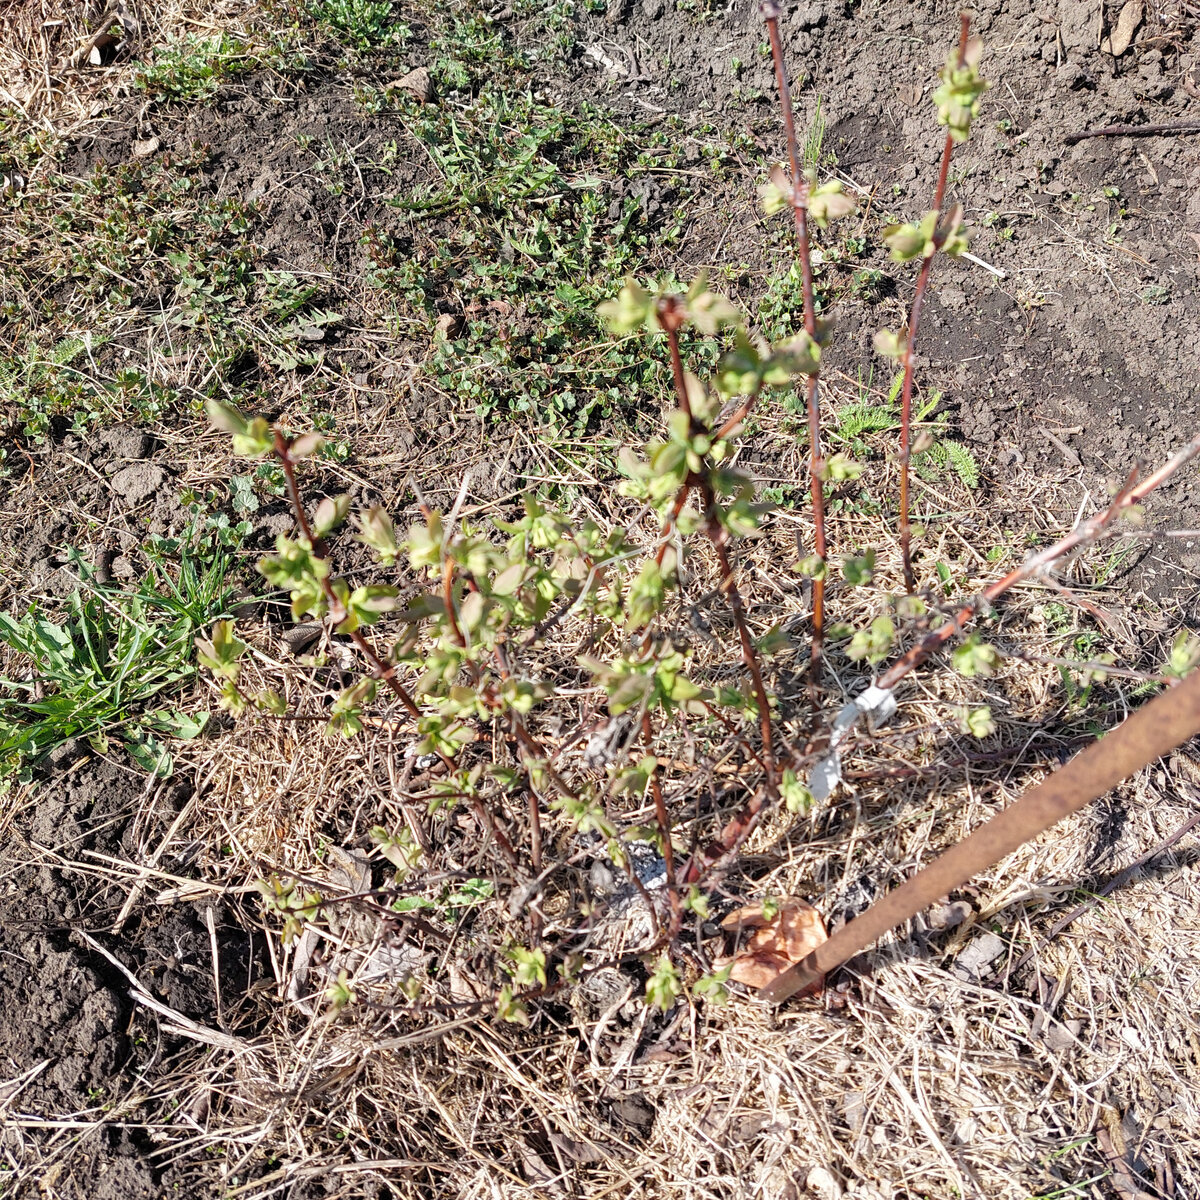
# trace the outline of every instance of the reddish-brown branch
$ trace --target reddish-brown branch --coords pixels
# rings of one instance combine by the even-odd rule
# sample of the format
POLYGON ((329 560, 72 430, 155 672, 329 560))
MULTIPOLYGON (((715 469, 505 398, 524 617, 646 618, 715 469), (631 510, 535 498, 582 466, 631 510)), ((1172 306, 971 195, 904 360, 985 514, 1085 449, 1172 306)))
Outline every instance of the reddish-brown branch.
POLYGON ((1141 483, 1130 482, 1106 509, 1079 525, 1069 534, 1052 545, 1028 558, 1015 569, 986 587, 977 598, 961 606, 950 620, 923 638, 878 678, 877 686, 888 690, 960 632, 979 610, 997 599, 1018 584, 1034 577, 1076 550, 1096 540, 1108 531, 1121 513, 1127 511, 1168 480, 1184 465, 1200 455, 1200 433, 1141 483))
POLYGON ((1200 732, 1200 672, 1192 673, 1176 687, 1160 694, 1068 763, 892 891, 880 898, 862 915, 848 923, 804 959, 760 989, 759 998, 776 1004, 806 987, 893 928, 956 889, 1027 842, 1200 732))
POLYGON ((465 648, 467 643, 458 621, 454 602, 453 587, 456 562, 448 555, 444 558, 442 575, 443 601, 452 636, 459 647, 465 648))
MULTIPOLYGON (((922 260, 910 313, 902 363, 903 377, 901 403, 899 514, 899 531, 905 588, 910 595, 916 587, 911 558, 910 489, 911 424, 915 345, 925 294, 928 286, 934 255, 930 253, 922 260)), ((939 215, 935 220, 935 230, 943 208, 954 142, 949 132, 944 144, 932 209, 939 215)), ((959 66, 964 65, 969 35, 969 17, 963 13, 960 18, 959 66)))
POLYGON ((766 787, 769 796, 773 798, 776 790, 770 705, 754 645, 745 616, 744 608, 726 546, 727 534, 715 515, 715 498, 710 487, 706 483, 702 489, 707 513, 706 532, 716 551, 722 575, 720 589, 727 597, 739 637, 743 661, 751 677, 752 685, 759 711, 763 761, 766 774, 766 787))
POLYGON ((759 396, 759 392, 757 388, 752 394, 745 398, 744 402, 735 411, 714 435, 715 440, 723 440, 736 431, 753 407, 759 396))
POLYGON ((660 543, 655 560, 657 565, 661 567, 669 544, 669 536, 676 523, 688 497, 690 485, 686 483, 681 486, 670 513, 664 522, 660 532, 660 543))
POLYGON ((659 298, 657 309, 657 319, 667 338, 674 386, 681 410, 686 414, 690 422, 694 423, 678 339, 678 332, 686 322, 686 313, 679 297, 672 295, 665 295, 659 298))
MULTIPOLYGON (((767 28, 780 100, 792 182, 792 201, 798 257, 801 271, 804 328, 809 337, 816 341, 817 329, 811 253, 808 225, 808 185, 802 170, 795 128, 793 105, 778 25, 780 10, 774 0, 762 0, 760 10, 767 28)), ((825 513, 818 385, 818 374, 806 378, 806 405, 810 446, 809 466, 814 525, 814 551, 823 562, 826 555, 825 513)), ((819 677, 824 634, 824 579, 818 576, 813 583, 812 649, 809 674, 810 686, 814 688, 819 677)))

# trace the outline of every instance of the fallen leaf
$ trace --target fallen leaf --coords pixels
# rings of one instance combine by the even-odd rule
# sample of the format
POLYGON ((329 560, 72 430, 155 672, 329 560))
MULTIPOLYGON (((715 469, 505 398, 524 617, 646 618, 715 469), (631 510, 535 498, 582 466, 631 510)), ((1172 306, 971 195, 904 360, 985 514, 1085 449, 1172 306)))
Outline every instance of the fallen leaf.
POLYGON ((1144 0, 1128 0, 1122 8, 1110 37, 1110 52, 1116 57, 1123 55, 1132 43, 1134 33, 1142 21, 1144 9, 1144 0))
MULTIPOLYGON (((756 989, 764 986, 828 939, 824 921, 818 911, 804 900, 787 898, 778 902, 777 910, 767 918, 760 903, 733 911, 721 923, 726 931, 753 930, 743 950, 735 956, 717 961, 716 967, 730 966, 730 979, 756 989)), ((813 994, 821 989, 818 983, 807 992, 813 994)))
POLYGON ((144 140, 136 140, 131 143, 131 153, 134 158, 145 158, 151 156, 160 149, 161 143, 157 137, 151 137, 144 140))
POLYGON ((431 77, 427 69, 423 67, 418 67, 403 76, 384 85, 387 88, 393 88, 406 90, 421 104, 428 104, 433 96, 433 87, 431 77))
POLYGON ((814 1193, 823 1200, 841 1200, 844 1193, 841 1184, 835 1175, 827 1168, 819 1166, 811 1169, 806 1178, 805 1185, 808 1191, 814 1193))
POLYGON ((972 907, 968 902, 961 900, 951 902, 943 900, 927 911, 926 920, 930 929, 940 931, 954 928, 964 923, 972 914, 972 907))
POLYGON ((111 64, 116 54, 116 49, 119 45, 119 40, 110 34, 103 33, 91 40, 87 55, 87 61, 91 66, 99 67, 111 64))

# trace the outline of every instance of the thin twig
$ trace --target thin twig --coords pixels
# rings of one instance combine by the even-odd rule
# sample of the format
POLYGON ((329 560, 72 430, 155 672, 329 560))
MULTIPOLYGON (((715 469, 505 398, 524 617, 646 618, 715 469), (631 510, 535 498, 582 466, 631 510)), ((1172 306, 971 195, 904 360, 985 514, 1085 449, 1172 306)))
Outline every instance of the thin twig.
POLYGON ((666 874, 666 885, 671 914, 670 935, 672 940, 678 932, 681 921, 680 897, 677 891, 670 823, 661 787, 652 725, 649 713, 643 710, 641 721, 641 730, 648 755, 655 759, 650 776, 650 785, 666 874))
MULTIPOLYGON (((930 253, 923 258, 911 307, 902 361, 903 379, 901 399, 899 514, 899 532, 905 589, 910 594, 914 592, 915 584, 911 555, 910 490, 911 426, 915 344, 925 295, 936 253, 930 253)), ((932 208, 938 214, 935 220, 935 230, 940 222, 954 142, 951 134, 946 134, 932 208)), ((960 16, 960 39, 958 53, 958 66, 964 65, 969 33, 969 18, 965 13, 960 16)))
MULTIPOLYGON (((780 101, 791 172, 792 198, 797 251, 801 272, 804 328, 809 337, 816 343, 817 333, 812 266, 808 226, 808 183, 802 171, 795 129, 794 112, 778 24, 781 11, 776 0, 760 0, 760 13, 767 27, 780 101)), ((818 386, 819 372, 806 376, 806 407, 809 437, 809 467, 814 526, 814 553, 823 562, 826 556, 825 505, 823 489, 823 463, 820 435, 820 416, 818 386)), ((809 671, 809 683, 814 695, 820 672, 824 632, 824 577, 819 575, 813 581, 812 644, 809 671)))
POLYGON ((1200 454, 1200 433, 1142 482, 1128 485, 1107 508, 1079 525, 1063 539, 1032 555, 1016 568, 984 589, 976 598, 961 606, 949 621, 927 635, 891 666, 876 682, 881 689, 890 689, 960 632, 977 613, 1021 582, 1034 578, 1071 553, 1095 541, 1109 531, 1118 517, 1133 507, 1174 475, 1180 468, 1200 454))
POLYGON ((1085 139, 1101 137, 1132 137, 1180 134, 1200 132, 1200 121, 1180 121, 1166 123, 1137 125, 1117 124, 1090 130, 1078 131, 1064 136, 1064 142, 1068 145, 1073 145, 1085 139))

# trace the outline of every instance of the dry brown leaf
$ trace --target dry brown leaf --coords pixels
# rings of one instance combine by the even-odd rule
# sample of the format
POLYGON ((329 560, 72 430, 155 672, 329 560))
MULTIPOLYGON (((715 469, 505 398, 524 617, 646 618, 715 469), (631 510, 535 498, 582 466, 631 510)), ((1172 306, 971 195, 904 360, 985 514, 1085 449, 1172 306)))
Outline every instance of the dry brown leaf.
POLYGON ((418 67, 403 76, 383 85, 387 88, 396 88, 406 90, 421 104, 428 104, 433 97, 433 85, 429 71, 423 67, 418 67))
POLYGON ((718 961, 715 966, 731 965, 730 979, 756 989, 764 986, 827 940, 828 935, 820 913, 803 899, 786 898, 778 902, 777 910, 769 918, 765 915, 761 904, 751 905, 734 911, 723 919, 722 928, 733 933, 743 929, 753 929, 744 949, 735 956, 718 961))
POLYGON ((1110 35, 1110 51, 1115 56, 1121 56, 1127 51, 1132 42, 1134 33, 1142 21, 1144 10, 1144 0, 1127 0, 1120 13, 1115 27, 1110 35))

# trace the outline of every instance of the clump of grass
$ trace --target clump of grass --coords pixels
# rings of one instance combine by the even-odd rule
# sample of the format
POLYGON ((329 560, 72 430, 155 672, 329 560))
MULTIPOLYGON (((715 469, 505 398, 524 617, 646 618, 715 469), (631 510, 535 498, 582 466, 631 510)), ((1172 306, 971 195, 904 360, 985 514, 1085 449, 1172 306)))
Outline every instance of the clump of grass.
MULTIPOLYGON (((600 180, 652 178, 656 168, 673 166, 675 133, 658 129, 623 130, 587 103, 575 114, 512 91, 489 88, 466 104, 411 108, 411 130, 438 169, 435 181, 398 197, 393 204, 416 223, 416 246, 374 226, 365 235, 375 287, 401 301, 400 328, 434 344, 427 372, 441 390, 487 417, 524 415, 579 431, 593 420, 669 394, 670 381, 661 364, 648 359, 633 341, 608 337, 594 311, 611 290, 611 279, 645 269, 679 240, 685 223, 681 206, 690 193, 672 186, 653 215, 636 187, 620 198, 607 193, 600 180), (445 312, 451 296, 457 311, 445 312)), ((689 350, 711 356, 713 346, 691 338, 689 350)))
POLYGON ((137 67, 133 74, 134 87, 165 103, 196 104, 211 100, 223 84, 235 78, 268 67, 292 75, 308 68, 307 60, 284 32, 280 30, 271 39, 245 38, 224 33, 212 38, 191 34, 180 35, 155 48, 148 60, 137 67))
POLYGON ((233 592, 228 576, 231 561, 223 548, 196 549, 191 537, 153 548, 147 557, 148 573, 132 591, 98 584, 87 574, 61 614, 53 606, 35 604, 18 616, 0 612, 0 644, 8 649, 7 678, 0 678, 0 776, 24 776, 42 759, 73 740, 99 754, 121 745, 139 768, 162 776, 173 769, 169 739, 193 739, 203 730, 207 717, 188 714, 178 704, 178 697, 196 676, 194 641, 198 633, 226 613, 233 592))

